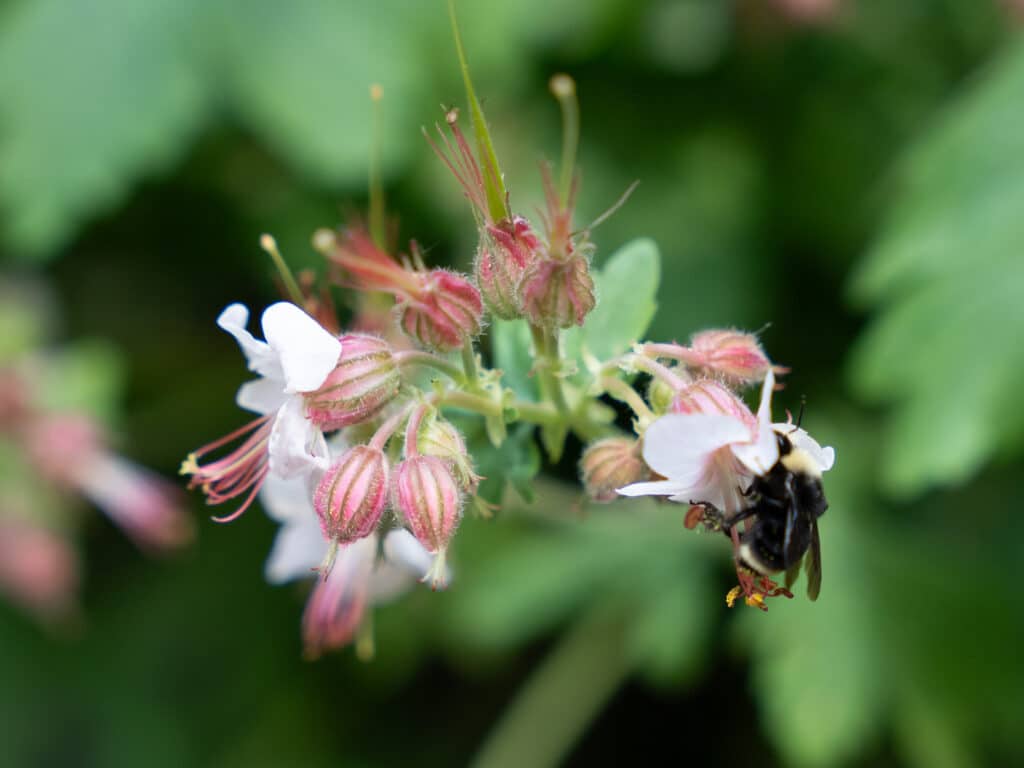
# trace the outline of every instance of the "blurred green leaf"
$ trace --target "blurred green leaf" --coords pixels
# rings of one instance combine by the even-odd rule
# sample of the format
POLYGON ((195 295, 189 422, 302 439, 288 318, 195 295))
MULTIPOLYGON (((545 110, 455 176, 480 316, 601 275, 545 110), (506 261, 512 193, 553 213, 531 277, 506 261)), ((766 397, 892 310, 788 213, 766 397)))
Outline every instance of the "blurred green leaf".
POLYGON ((83 341, 48 356, 44 373, 40 377, 36 394, 37 400, 48 409, 59 411, 83 411, 109 427, 116 425, 118 416, 123 374, 122 361, 115 347, 100 341, 83 341))
POLYGON ((506 484, 510 484, 523 499, 529 502, 533 500, 533 480, 540 469, 540 455, 533 438, 533 426, 528 424, 521 424, 512 428, 507 437, 499 447, 495 447, 489 439, 481 422, 477 420, 467 428, 466 420, 459 420, 466 434, 468 449, 476 464, 476 472, 484 478, 478 489, 478 495, 491 504, 502 505, 505 495, 506 484))
POLYGON ((1014 46, 950 108, 944 120, 911 151, 901 169, 900 186, 887 223, 852 286, 856 298, 879 311, 852 355, 850 374, 854 387, 868 399, 894 405, 881 446, 885 456, 881 480, 890 493, 914 494, 934 484, 955 484, 968 479, 997 451, 1019 447, 1024 431, 1024 413, 1016 407, 1020 371, 1024 366, 1024 346, 1010 342, 1024 333, 1024 263, 1019 254, 1024 235, 1024 131, 1007 128, 1024 122, 1024 44, 1014 46))
POLYGON ((515 320, 511 321, 495 320, 490 327, 490 334, 494 367, 503 371, 502 384, 509 388, 519 397, 529 401, 536 401, 538 397, 537 382, 531 373, 533 365, 532 342, 529 326, 525 320, 515 320))
POLYGON ((138 177, 153 174, 176 162, 205 118, 209 93, 196 50, 193 23, 205 4, 191 0, 82 0, 74 3, 41 0, 18 4, 5 15, 0 34, 0 207, 4 212, 6 238, 19 253, 35 256, 47 255, 74 232, 82 219, 115 206, 138 177))
POLYGON ((571 360, 579 359, 585 353, 603 361, 623 353, 635 342, 640 340, 654 316, 657 307, 656 298, 660 275, 660 258, 657 246, 651 239, 642 238, 630 242, 618 249, 599 270, 593 270, 598 304, 588 316, 583 327, 571 329, 564 334, 564 347, 567 358, 571 360))

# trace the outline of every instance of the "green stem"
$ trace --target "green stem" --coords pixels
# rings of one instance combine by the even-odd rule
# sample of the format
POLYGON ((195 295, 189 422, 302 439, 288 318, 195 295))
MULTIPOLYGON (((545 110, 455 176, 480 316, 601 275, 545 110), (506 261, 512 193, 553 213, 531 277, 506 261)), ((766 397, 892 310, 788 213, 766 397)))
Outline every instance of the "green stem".
POLYGON ((565 74, 557 74, 551 78, 550 85, 551 92, 559 102, 562 114, 562 152, 560 174, 560 193, 562 205, 567 207, 571 192, 575 166, 579 134, 579 111, 574 79, 565 74))
POLYGON ((622 622, 593 617, 579 623, 566 634, 556 648, 533 673, 490 734, 471 765, 475 768, 516 768, 523 766, 542 768, 559 765, 628 676, 630 669, 624 650, 624 628, 622 622))
POLYGON ((263 250, 270 256, 276 267, 287 292, 293 303, 301 307, 305 304, 305 300, 295 278, 280 253, 275 239, 270 234, 263 234, 260 239, 260 244, 263 250))
POLYGON ((463 369, 468 389, 472 392, 480 392, 479 372, 477 364, 476 353, 472 341, 467 341, 461 351, 463 369))
POLYGON ((458 366, 438 356, 425 351, 413 350, 404 350, 394 354, 399 367, 414 366, 430 367, 444 374, 457 383, 463 384, 465 376, 458 366))
POLYGON ((600 386, 611 396, 630 407, 641 423, 645 425, 657 418, 641 397, 631 386, 616 378, 608 377, 601 379, 600 386))
POLYGON ((560 414, 568 414, 569 408, 561 385, 561 381, 555 373, 560 363, 557 331, 549 331, 539 326, 531 324, 530 329, 538 365, 536 369, 542 393, 545 399, 550 400, 560 414))
MULTIPOLYGON (((485 416, 500 417, 504 412, 504 407, 499 403, 487 397, 458 390, 449 390, 436 400, 439 405, 459 408, 481 414, 485 416)), ((550 406, 524 401, 515 400, 508 406, 516 410, 520 420, 541 425, 550 425, 559 423, 562 419, 550 406)))
POLYGON ((380 85, 375 84, 370 87, 370 93, 373 104, 373 120, 374 124, 372 145, 370 159, 369 210, 369 231, 374 244, 379 248, 383 250, 386 244, 385 231, 385 206, 384 191, 381 168, 381 159, 382 151, 381 147, 382 125, 380 104, 383 93, 380 85))
POLYGON ((455 0, 449 0, 448 5, 452 31, 464 83, 483 173, 489 213, 495 223, 511 217, 507 206, 507 193, 487 124, 473 87, 457 21, 455 6, 455 0))

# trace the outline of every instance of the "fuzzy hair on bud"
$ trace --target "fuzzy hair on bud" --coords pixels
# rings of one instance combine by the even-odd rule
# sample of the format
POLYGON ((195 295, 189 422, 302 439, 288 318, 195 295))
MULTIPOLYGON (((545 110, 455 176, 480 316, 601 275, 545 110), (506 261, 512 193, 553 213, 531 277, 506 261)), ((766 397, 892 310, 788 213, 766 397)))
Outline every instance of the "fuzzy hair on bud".
POLYGON ((419 455, 404 460, 396 467, 392 489, 393 503, 414 536, 427 551, 437 556, 428 576, 435 589, 443 586, 444 563, 446 550, 461 518, 462 510, 462 492, 449 464, 435 456, 419 455))
POLYGON ((625 437, 609 437, 593 443, 584 451, 580 464, 582 480, 587 493, 594 500, 600 502, 610 502, 618 498, 617 489, 633 483, 648 479, 650 471, 642 459, 638 440, 625 437))
POLYGON ((402 330, 421 345, 429 349, 445 352, 459 349, 482 331, 483 303, 480 292, 467 277, 443 269, 434 269, 420 275, 422 282, 418 290, 400 303, 396 308, 402 330))
POLYGON ((488 225, 483 232, 475 263, 475 276, 485 302, 492 313, 500 319, 511 320, 522 316, 522 303, 519 288, 526 269, 537 260, 538 239, 526 219, 517 216, 501 225, 488 225))
POLYGON ((418 451, 424 455, 436 457, 449 464, 459 482, 461 489, 468 495, 474 495, 482 478, 475 473, 472 458, 469 454, 462 433, 449 421, 438 416, 424 421, 419 433, 417 443, 418 451))
POLYGON ((587 259, 583 255, 575 254, 562 259, 539 259, 526 270, 521 285, 521 292, 524 314, 532 323, 548 328, 568 328, 574 325, 582 325, 586 316, 596 305, 593 281, 587 259))
POLYGON ((763 380, 772 365, 756 337, 752 334, 731 330, 716 330, 701 331, 692 337, 687 362, 691 366, 702 368, 710 375, 718 375, 730 382, 743 385, 755 383, 763 380))
POLYGON ((305 395, 306 413, 309 419, 324 431, 330 431, 363 422, 373 417, 398 394, 401 383, 401 375, 391 347, 387 342, 374 336, 359 334, 348 334, 341 338, 342 352, 338 363, 318 390, 305 395))
POLYGON ((686 414, 713 414, 730 416, 752 425, 756 420, 747 405, 742 401, 729 389, 717 380, 709 379, 696 380, 675 394, 670 410, 675 413, 686 414))
POLYGON ((389 479, 389 464, 382 450, 361 444, 345 452, 324 474, 315 491, 313 501, 325 538, 343 544, 354 542, 371 534, 379 523, 386 504, 389 479))

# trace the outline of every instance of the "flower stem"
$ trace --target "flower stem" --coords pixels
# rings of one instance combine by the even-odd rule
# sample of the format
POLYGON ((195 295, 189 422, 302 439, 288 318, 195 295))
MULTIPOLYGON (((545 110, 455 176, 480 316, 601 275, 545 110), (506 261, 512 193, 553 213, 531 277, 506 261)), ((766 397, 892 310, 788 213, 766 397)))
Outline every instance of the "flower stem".
POLYGON ((626 357, 626 361, 636 369, 648 373, 653 377, 659 379, 664 383, 677 392, 685 387, 688 382, 665 366, 649 358, 638 355, 631 355, 626 357))
POLYGON ((530 329, 534 344, 537 364, 537 373, 542 393, 545 399, 551 401, 559 413, 567 414, 569 409, 559 378, 554 372, 560 364, 557 331, 549 331, 537 325, 531 324, 530 329))
POLYGON ((636 391, 630 386, 619 379, 610 376, 600 379, 600 385, 609 395, 630 407, 642 425, 648 424, 656 418, 654 414, 636 391))
POLYGON ((447 360, 431 353, 418 350, 403 350, 394 354, 399 367, 414 366, 430 367, 444 374, 457 383, 463 384, 465 377, 463 373, 458 367, 447 360))
POLYGON ((379 84, 373 84, 370 88, 370 94, 373 105, 373 137, 370 155, 369 204, 368 226, 370 235, 375 245, 381 249, 385 249, 385 204, 384 191, 381 168, 381 149, 382 135, 381 102, 383 95, 383 90, 379 84))
POLYGON ((288 294, 293 303, 301 307, 305 302, 303 295, 291 271, 280 253, 275 239, 270 234, 263 234, 260 239, 261 248, 271 257, 288 294))
POLYGON ((579 131, 579 110, 574 80, 568 74, 557 74, 551 78, 549 86, 552 93, 558 101, 562 112, 562 152, 559 185, 559 189, 562 205, 567 207, 571 191, 576 159, 579 131))
POLYGON ((479 373, 477 363, 476 353, 472 341, 467 341, 461 351, 462 361, 466 385, 470 392, 480 392, 479 373))
POLYGON ((515 768, 522 766, 544 768, 560 765, 572 747, 626 679, 630 668, 624 649, 624 628, 622 620, 610 620, 606 617, 591 617, 576 624, 534 672, 508 708, 471 763, 474 768, 515 768))

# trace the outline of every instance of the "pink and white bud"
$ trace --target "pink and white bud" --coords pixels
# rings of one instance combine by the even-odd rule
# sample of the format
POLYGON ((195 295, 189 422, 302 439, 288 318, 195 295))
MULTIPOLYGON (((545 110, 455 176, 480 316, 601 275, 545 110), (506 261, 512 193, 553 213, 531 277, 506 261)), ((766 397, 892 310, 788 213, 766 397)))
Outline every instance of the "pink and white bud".
POLYGON ((422 455, 438 457, 452 468, 462 490, 469 495, 475 494, 482 478, 475 472, 472 459, 468 452, 464 439, 458 428, 448 420, 436 416, 433 418, 425 419, 418 433, 417 448, 422 455))
POLYGON ((568 328, 574 325, 582 325, 586 316, 596 305, 593 281, 587 259, 579 254, 559 259, 546 259, 538 260, 528 267, 523 277, 520 288, 524 314, 532 323, 548 328, 568 328))
POLYGON ((302 621, 302 632, 305 656, 309 659, 319 658, 324 652, 345 646, 354 638, 366 614, 369 603, 372 573, 377 554, 378 538, 375 534, 354 543, 339 554, 333 567, 325 578, 316 580, 307 602, 302 621))
POLYGON ((584 451, 580 464, 583 483, 586 491, 593 500, 600 502, 611 502, 618 497, 617 489, 630 484, 648 479, 651 474, 641 456, 640 444, 637 439, 625 437, 609 437, 593 443, 584 451))
POLYGON ((78 583, 78 559, 74 550, 65 538, 54 532, 22 521, 10 520, 0 522, 0 589, 13 601, 43 620, 59 619, 73 612, 78 583))
POLYGON ((475 276, 483 298, 491 312, 500 319, 511 320, 522 316, 522 302, 519 288, 526 269, 538 259, 537 252, 540 244, 527 219, 517 216, 501 225, 487 225, 482 235, 475 263, 475 276))
POLYGON ((105 450, 102 432, 95 420, 80 413, 60 413, 44 416, 33 420, 24 434, 26 453, 40 475, 66 491, 78 490, 83 476, 95 458, 105 450))
POLYGON ((482 331, 483 302, 479 291, 467 277, 443 269, 434 269, 419 275, 421 283, 417 292, 404 298, 396 307, 401 327, 405 333, 426 348, 444 352, 458 350, 482 331))
POLYGON ((392 490, 394 505, 415 537, 426 550, 435 556, 434 564, 424 578, 435 589, 446 587, 445 574, 445 557, 447 548, 461 518, 462 508, 462 495, 460 487, 449 464, 435 456, 417 455, 402 461, 396 468, 392 490))
POLYGON ((369 420, 383 409, 398 393, 401 383, 400 372, 390 345, 384 340, 370 335, 350 334, 341 337, 342 351, 337 365, 318 389, 304 395, 307 417, 322 430, 331 431, 369 420))
POLYGON ((729 382, 740 385, 751 384, 762 381, 772 365, 756 337, 752 334, 731 330, 716 330, 703 331, 694 335, 683 359, 690 366, 700 368, 709 375, 720 376, 729 382))
POLYGON ((313 503, 325 538, 343 545, 352 543, 373 533, 381 518, 387 499, 389 464, 382 450, 362 444, 343 453, 325 473, 315 489, 313 503))
POLYGON ((708 414, 729 416, 749 425, 756 425, 756 418, 747 405, 741 400, 727 387, 717 380, 704 378, 696 380, 675 394, 670 410, 674 413, 685 414, 708 414))

